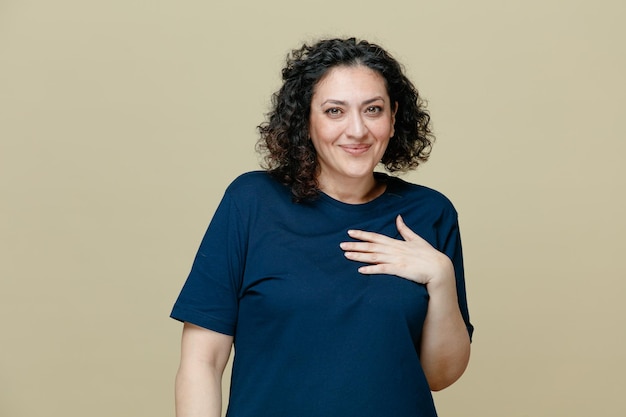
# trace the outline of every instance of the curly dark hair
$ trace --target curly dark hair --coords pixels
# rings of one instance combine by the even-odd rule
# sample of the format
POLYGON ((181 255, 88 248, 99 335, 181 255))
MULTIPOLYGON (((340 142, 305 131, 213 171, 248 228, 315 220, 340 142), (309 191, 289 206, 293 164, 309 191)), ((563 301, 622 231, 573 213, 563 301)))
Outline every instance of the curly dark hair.
POLYGON ((378 45, 354 38, 321 40, 310 46, 306 44, 287 55, 286 65, 282 70, 283 85, 272 97, 272 108, 266 121, 257 127, 260 134, 256 149, 265 156, 263 166, 277 180, 291 188, 294 201, 299 202, 315 199, 319 193, 317 178, 318 172, 317 154, 309 135, 310 106, 315 87, 329 70, 338 66, 365 66, 379 73, 385 80, 390 102, 398 104, 394 128, 395 132, 389 143, 381 161, 388 172, 412 170, 428 159, 434 138, 429 125, 430 117, 416 88, 404 74, 402 66, 386 51, 378 45))

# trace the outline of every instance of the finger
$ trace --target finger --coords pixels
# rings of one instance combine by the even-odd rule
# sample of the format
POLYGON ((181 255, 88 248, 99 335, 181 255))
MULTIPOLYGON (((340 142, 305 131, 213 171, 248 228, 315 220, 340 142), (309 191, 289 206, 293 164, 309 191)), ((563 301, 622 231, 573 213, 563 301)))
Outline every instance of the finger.
POLYGON ((401 215, 396 216, 396 226, 398 231, 405 241, 410 241, 422 238, 414 232, 405 224, 401 215))
POLYGON ((366 275, 374 274, 378 274, 397 275, 393 269, 392 265, 388 264, 376 264, 370 265, 360 267, 357 269, 359 273, 366 275))
POLYGON ((387 254, 376 252, 361 252, 347 251, 343 253, 345 257, 350 260, 364 263, 373 264, 389 263, 392 261, 392 257, 387 254))
POLYGON ((376 253, 386 254, 390 254, 394 252, 394 246, 389 244, 380 244, 368 242, 356 242, 351 241, 347 242, 341 242, 339 247, 343 250, 347 252, 376 253))
POLYGON ((354 230, 348 230, 347 232, 349 236, 355 239, 368 242, 383 244, 395 240, 389 237, 378 233, 359 230, 352 229, 354 230))
POLYGON ((358 252, 375 252, 380 250, 380 245, 368 242, 340 242, 340 248, 345 251, 358 252))

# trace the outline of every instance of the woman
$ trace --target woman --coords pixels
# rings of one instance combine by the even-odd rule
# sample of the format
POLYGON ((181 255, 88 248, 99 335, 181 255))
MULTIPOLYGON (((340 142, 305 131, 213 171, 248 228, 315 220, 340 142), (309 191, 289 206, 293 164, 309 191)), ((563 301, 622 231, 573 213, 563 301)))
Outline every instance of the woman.
POLYGON ((431 391, 443 389, 459 378, 468 364, 472 330, 467 309, 457 213, 449 201, 438 192, 374 171, 380 162, 391 172, 414 168, 428 158, 431 142, 429 118, 415 88, 403 73, 399 64, 379 46, 354 39, 329 39, 292 51, 282 72, 284 84, 274 96, 269 120, 260 126, 259 148, 266 154, 266 170, 244 174, 229 185, 202 242, 191 271, 172 312, 172 317, 184 322, 180 368, 176 380, 177 417, 221 415, 221 377, 234 342, 235 352, 227 416, 235 417, 327 417, 436 416, 431 391))

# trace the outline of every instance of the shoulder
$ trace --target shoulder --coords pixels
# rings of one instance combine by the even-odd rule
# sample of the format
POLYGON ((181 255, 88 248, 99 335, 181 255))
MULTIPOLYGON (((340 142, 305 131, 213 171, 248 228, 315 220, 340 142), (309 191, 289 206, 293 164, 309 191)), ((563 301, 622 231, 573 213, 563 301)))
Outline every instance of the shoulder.
POLYGON ((265 171, 257 170, 259 171, 252 171, 241 174, 230 183, 226 190, 227 193, 238 193, 243 191, 269 189, 283 186, 273 178, 265 171))
POLYGON ((236 201, 246 201, 248 204, 254 201, 270 199, 274 200, 282 198, 291 198, 290 190, 271 176, 268 172, 259 170, 244 173, 234 179, 224 192, 226 196, 236 201))
POLYGON ((457 213, 453 204, 449 198, 441 192, 423 185, 411 183, 400 178, 392 176, 387 176, 388 188, 388 193, 396 196, 403 201, 404 204, 409 203, 419 204, 423 208, 448 214, 456 217, 457 213))

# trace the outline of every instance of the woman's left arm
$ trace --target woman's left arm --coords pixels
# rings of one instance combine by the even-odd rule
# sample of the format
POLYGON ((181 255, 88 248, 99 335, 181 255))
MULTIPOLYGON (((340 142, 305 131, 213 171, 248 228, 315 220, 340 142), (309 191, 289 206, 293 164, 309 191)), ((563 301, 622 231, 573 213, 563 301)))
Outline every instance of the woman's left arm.
POLYGON ((435 277, 426 284, 430 298, 426 318, 423 329, 420 351, 420 360, 431 390, 436 391, 442 390, 458 380, 465 370, 469 361, 470 353, 470 340, 467 328, 460 312, 452 263, 447 256, 442 254, 441 277, 435 277))
POLYGON ((349 235, 361 242, 342 242, 341 246, 347 259, 370 264, 359 268, 359 272, 365 274, 391 274, 426 285, 430 297, 426 318, 423 329, 420 351, 420 360, 431 390, 436 391, 446 388, 457 380, 466 369, 470 354, 470 341, 467 329, 459 308, 454 268, 450 259, 408 228, 399 215, 396 221, 397 228, 404 240, 395 239, 376 233, 350 229, 349 235))

